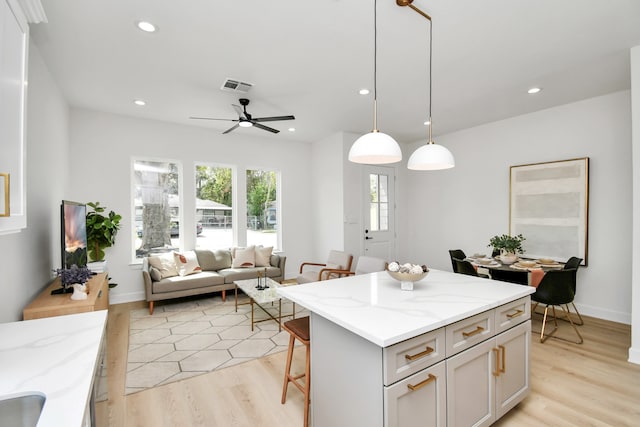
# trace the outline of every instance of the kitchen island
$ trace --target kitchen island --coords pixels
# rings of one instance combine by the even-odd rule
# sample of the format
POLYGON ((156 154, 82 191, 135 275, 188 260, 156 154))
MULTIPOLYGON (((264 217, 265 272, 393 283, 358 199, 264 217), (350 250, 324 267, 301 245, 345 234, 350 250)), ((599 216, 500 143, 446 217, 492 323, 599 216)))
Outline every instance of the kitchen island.
POLYGON ((536 290, 531 287, 441 271, 431 270, 425 278, 415 283, 413 291, 401 291, 399 283, 383 272, 279 288, 278 292, 284 297, 311 310, 311 406, 313 426, 393 426, 416 425, 453 426, 489 425, 527 396, 529 389, 530 295, 536 290))
POLYGON ((36 394, 45 397, 44 405, 37 425, 41 427, 78 427, 89 424, 91 401, 95 374, 101 352, 107 317, 107 310, 75 314, 25 321, 0 324, 0 399, 36 394))

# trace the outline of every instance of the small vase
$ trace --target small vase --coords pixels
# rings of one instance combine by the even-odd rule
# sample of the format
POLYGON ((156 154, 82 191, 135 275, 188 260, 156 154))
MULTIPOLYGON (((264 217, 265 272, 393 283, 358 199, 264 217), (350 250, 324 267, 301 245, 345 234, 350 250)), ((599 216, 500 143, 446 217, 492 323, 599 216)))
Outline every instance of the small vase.
POLYGON ((508 252, 503 249, 501 250, 501 254, 499 257, 502 262, 503 263, 509 265, 507 264, 512 264, 516 262, 517 260, 517 256, 516 254, 512 252, 508 252))
POLYGON ((73 294, 71 295, 71 299, 74 300, 85 300, 87 299, 86 286, 85 284, 81 284, 77 283, 72 285, 74 290, 73 294))

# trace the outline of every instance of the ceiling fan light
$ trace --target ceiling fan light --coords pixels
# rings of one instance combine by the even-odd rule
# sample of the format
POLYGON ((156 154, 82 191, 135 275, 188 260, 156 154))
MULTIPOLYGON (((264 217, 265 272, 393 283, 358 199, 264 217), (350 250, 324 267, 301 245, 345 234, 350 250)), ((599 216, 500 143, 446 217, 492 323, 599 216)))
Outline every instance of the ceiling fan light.
POLYGON ((355 163, 368 164, 382 164, 395 163, 402 160, 402 152, 399 145, 393 138, 386 134, 378 131, 373 131, 358 138, 353 144, 349 152, 348 160, 355 163))
POLYGON ((245 127, 246 128, 251 127, 253 126, 252 122, 248 121, 241 121, 237 124, 241 127, 245 127))
POLYGON ((452 168, 455 166, 455 161, 451 152, 443 146, 431 142, 416 149, 409 158, 407 168, 413 170, 440 170, 452 168))

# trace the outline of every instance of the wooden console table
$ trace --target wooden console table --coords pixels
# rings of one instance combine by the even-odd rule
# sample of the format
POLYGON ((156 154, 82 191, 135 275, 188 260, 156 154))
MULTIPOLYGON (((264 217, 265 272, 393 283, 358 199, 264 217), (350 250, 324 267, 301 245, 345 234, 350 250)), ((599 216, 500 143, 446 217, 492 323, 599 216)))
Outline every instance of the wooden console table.
POLYGON ((71 300, 71 294, 63 294, 51 295, 51 291, 57 289, 61 288, 60 278, 56 278, 44 291, 23 310, 23 316, 24 320, 34 319, 78 313, 88 312, 108 309, 109 305, 109 290, 107 273, 99 273, 91 278, 87 283, 88 295, 87 300, 71 300))

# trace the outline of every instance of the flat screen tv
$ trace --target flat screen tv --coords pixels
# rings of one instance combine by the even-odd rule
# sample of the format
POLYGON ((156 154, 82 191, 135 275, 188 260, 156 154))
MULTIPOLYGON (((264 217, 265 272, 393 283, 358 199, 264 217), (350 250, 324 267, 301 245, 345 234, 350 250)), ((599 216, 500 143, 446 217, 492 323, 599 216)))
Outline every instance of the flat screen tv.
POLYGON ((62 254, 62 268, 69 268, 74 264, 79 267, 87 266, 87 245, 86 218, 86 204, 63 200, 61 207, 61 232, 62 254))

